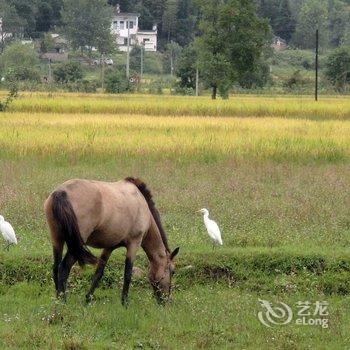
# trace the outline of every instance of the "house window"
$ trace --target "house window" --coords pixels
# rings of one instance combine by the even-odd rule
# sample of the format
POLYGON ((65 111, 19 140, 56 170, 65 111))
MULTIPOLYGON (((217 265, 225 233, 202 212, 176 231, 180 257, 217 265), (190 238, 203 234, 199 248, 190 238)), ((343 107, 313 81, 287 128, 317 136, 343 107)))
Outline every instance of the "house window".
POLYGON ((120 21, 120 29, 123 30, 124 28, 124 21, 120 21))
POLYGON ((133 29, 134 27, 134 22, 132 21, 127 21, 127 28, 133 29))
POLYGON ((148 42, 151 40, 149 38, 144 38, 143 41, 144 45, 147 41, 148 42))
POLYGON ((113 24, 113 28, 116 29, 118 28, 118 21, 114 21, 113 24))
POLYGON ((128 45, 128 38, 124 38, 124 45, 128 45))

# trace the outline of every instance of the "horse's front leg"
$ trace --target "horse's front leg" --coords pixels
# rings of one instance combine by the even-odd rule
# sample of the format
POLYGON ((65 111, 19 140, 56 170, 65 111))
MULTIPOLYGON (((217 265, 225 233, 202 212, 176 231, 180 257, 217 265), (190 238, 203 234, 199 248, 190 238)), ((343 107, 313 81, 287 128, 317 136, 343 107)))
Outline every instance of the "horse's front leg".
POLYGON ((131 282, 133 266, 133 263, 135 259, 137 250, 139 246, 139 243, 134 243, 134 242, 127 246, 127 252, 125 262, 124 276, 124 280, 121 298, 121 302, 123 306, 127 306, 128 301, 128 297, 129 287, 131 282))
POLYGON ((86 301, 87 303, 91 302, 93 295, 93 294, 99 283, 103 275, 105 267, 110 256, 113 250, 113 249, 108 248, 110 249, 104 249, 99 260, 95 273, 93 277, 91 286, 87 294, 86 295, 86 301))
POLYGON ((58 271, 58 296, 63 298, 64 302, 65 301, 65 297, 66 283, 71 269, 74 264, 77 260, 72 254, 68 251, 59 266, 58 271))

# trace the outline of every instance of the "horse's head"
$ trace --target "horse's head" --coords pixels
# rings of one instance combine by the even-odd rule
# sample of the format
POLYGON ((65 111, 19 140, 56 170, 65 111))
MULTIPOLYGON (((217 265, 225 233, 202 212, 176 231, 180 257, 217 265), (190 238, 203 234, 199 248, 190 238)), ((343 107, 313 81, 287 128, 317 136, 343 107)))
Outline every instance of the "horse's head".
POLYGON ((171 292, 171 281, 175 270, 174 261, 175 256, 179 253, 179 247, 177 247, 172 253, 168 253, 167 256, 166 264, 162 264, 156 271, 151 272, 150 276, 150 280, 154 290, 154 294, 159 304, 162 304, 169 299, 171 292))

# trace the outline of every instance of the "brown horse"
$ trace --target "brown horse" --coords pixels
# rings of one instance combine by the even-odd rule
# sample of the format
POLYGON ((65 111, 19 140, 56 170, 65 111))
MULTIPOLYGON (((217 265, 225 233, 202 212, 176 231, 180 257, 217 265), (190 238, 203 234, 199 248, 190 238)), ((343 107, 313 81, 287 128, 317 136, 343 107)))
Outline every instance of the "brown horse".
POLYGON ((109 258, 114 249, 125 246, 126 252, 123 289, 121 299, 123 306, 127 303, 128 292, 132 274, 133 264, 138 248, 142 246, 150 262, 149 278, 158 302, 164 302, 171 293, 171 280, 174 270, 173 258, 177 255, 179 248, 171 252, 167 242, 167 238, 161 223, 159 213, 155 206, 150 192, 142 181, 132 178, 127 179, 112 183, 77 179, 68 181, 59 186, 48 198, 45 203, 44 208, 50 232, 53 248, 53 277, 58 297, 65 297, 66 283, 71 269, 77 260, 80 265, 97 263, 97 268, 93 277, 91 287, 86 296, 87 303, 91 300, 95 289, 103 275, 104 269, 109 258), (88 250, 87 246, 103 249, 101 257, 97 258, 88 250), (67 246, 67 253, 62 261, 64 242, 67 246))

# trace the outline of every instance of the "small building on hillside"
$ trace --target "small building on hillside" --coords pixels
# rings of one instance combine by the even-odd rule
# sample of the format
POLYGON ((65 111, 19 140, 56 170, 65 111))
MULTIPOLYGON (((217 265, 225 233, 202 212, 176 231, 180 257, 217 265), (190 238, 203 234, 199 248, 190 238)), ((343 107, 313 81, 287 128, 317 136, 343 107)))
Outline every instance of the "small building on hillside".
POLYGON ((40 58, 48 60, 52 62, 63 62, 68 60, 68 42, 62 35, 55 33, 51 33, 52 43, 53 44, 51 49, 50 49, 46 52, 42 54, 41 54, 40 58))
POLYGON ((2 42, 6 40, 7 39, 12 37, 12 33, 8 33, 4 31, 3 30, 3 20, 4 19, 0 18, 0 41, 2 42))
POLYGON ((274 36, 273 41, 271 45, 274 50, 277 51, 282 51, 286 49, 287 49, 287 44, 285 40, 277 36, 274 36))
POLYGON ((119 7, 117 4, 116 9, 116 13, 112 20, 112 33, 116 38, 116 43, 120 51, 127 51, 128 41, 128 35, 129 37, 129 46, 132 47, 136 45, 144 45, 145 51, 157 51, 157 27, 155 24, 151 30, 139 30, 139 19, 140 15, 137 13, 124 13, 119 11, 119 7))

